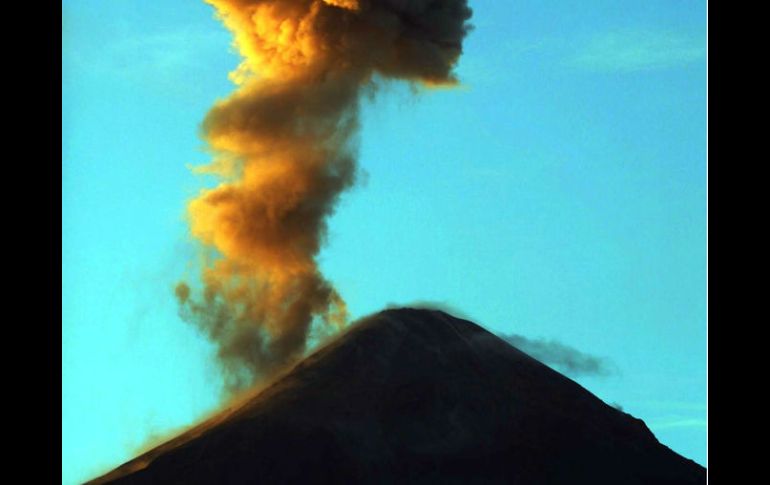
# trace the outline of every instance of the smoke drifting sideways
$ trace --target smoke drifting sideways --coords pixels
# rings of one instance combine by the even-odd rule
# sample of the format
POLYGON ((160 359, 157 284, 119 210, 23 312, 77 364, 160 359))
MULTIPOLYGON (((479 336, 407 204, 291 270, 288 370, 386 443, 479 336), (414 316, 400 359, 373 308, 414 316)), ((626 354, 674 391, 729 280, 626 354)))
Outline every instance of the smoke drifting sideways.
POLYGON ((458 82, 452 71, 460 56, 472 13, 465 0, 205 0, 216 9, 216 15, 234 35, 234 44, 244 60, 229 78, 238 86, 231 96, 216 103, 202 123, 202 135, 213 155, 212 163, 198 170, 218 177, 220 185, 203 191, 189 203, 187 213, 192 235, 202 244, 205 255, 199 280, 179 282, 175 290, 183 318, 199 327, 216 346, 227 390, 235 393, 277 372, 303 355, 312 333, 334 333, 348 322, 345 301, 320 272, 316 259, 325 239, 327 222, 341 194, 356 182, 356 142, 361 97, 376 92, 375 76, 427 86, 452 86, 458 82))
POLYGON ((543 363, 554 367, 566 374, 573 377, 584 376, 605 376, 610 374, 612 370, 610 364, 601 358, 587 354, 567 345, 551 340, 532 339, 514 334, 498 335, 508 343, 543 363))
MULTIPOLYGON (((555 340, 532 339, 516 334, 497 334, 498 337, 539 361, 556 369, 565 374, 573 377, 586 376, 607 376, 616 371, 614 364, 605 359, 588 354, 555 340)), ((419 309, 438 310, 449 314, 455 317, 472 321, 476 320, 459 308, 446 302, 421 300, 402 305, 393 303, 387 305, 388 308, 396 308, 407 307, 419 309)))

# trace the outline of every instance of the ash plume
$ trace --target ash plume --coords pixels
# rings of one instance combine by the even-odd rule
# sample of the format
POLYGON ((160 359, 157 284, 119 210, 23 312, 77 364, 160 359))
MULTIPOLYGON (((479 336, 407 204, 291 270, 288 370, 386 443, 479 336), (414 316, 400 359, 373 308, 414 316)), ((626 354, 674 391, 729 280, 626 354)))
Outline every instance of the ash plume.
POLYGON ((221 184, 203 191, 187 205, 191 233, 208 252, 199 280, 178 283, 175 291, 184 318, 199 327, 216 345, 228 388, 235 392, 276 371, 303 354, 311 331, 331 332, 345 325, 348 319, 344 300, 320 272, 316 257, 325 240, 326 222, 342 193, 356 182, 356 142, 360 97, 375 92, 374 76, 432 86, 451 86, 458 83, 452 71, 461 53, 471 11, 464 0, 208 0, 225 26, 234 34, 234 44, 244 59, 230 77, 237 86, 234 94, 215 104, 202 123, 202 134, 214 158, 202 171, 220 177, 221 184))

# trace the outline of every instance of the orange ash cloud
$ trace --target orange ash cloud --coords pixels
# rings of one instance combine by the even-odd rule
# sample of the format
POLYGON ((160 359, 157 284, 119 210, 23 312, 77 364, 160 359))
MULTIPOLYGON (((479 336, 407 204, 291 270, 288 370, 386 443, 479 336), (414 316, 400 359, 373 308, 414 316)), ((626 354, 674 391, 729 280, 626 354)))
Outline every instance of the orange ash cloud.
POLYGON ((187 207, 192 235, 217 255, 204 265, 199 286, 181 282, 175 290, 185 318, 200 327, 215 344, 230 390, 239 390, 278 370, 303 355, 311 330, 334 331, 348 320, 344 301, 320 272, 316 260, 326 233, 326 222, 340 195, 356 181, 355 140, 360 95, 374 90, 373 75, 432 86, 457 84, 451 71, 460 55, 471 12, 464 0, 206 0, 216 8, 217 16, 234 35, 234 44, 244 59, 231 76, 237 91, 214 106, 203 121, 202 134, 215 156, 211 164, 200 171, 219 175, 221 185, 201 192, 187 207))

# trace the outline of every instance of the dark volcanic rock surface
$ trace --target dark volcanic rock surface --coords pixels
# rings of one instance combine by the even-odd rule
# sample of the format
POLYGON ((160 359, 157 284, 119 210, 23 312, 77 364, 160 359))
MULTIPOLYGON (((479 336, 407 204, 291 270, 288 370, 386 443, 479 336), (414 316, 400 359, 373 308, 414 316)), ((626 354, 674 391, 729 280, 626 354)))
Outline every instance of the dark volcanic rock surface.
POLYGON ((137 484, 432 483, 601 484, 704 484, 706 469, 659 443, 643 422, 608 405, 571 380, 531 358, 475 324, 438 311, 401 309, 384 311, 361 321, 345 334, 298 364, 294 369, 245 404, 125 464, 92 483, 137 484))

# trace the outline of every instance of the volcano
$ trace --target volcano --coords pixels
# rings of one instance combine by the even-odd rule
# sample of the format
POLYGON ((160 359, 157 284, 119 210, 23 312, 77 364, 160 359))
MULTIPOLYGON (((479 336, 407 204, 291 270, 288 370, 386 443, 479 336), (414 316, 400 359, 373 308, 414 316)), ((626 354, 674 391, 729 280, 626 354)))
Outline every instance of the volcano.
POLYGON ((389 309, 361 320, 343 334, 296 365, 257 395, 89 483, 96 484, 212 484, 361 483, 387 484, 422 483, 451 484, 705 484, 706 469, 661 444, 642 421, 607 404, 570 379, 515 348, 474 323, 454 317, 439 310, 389 309))

